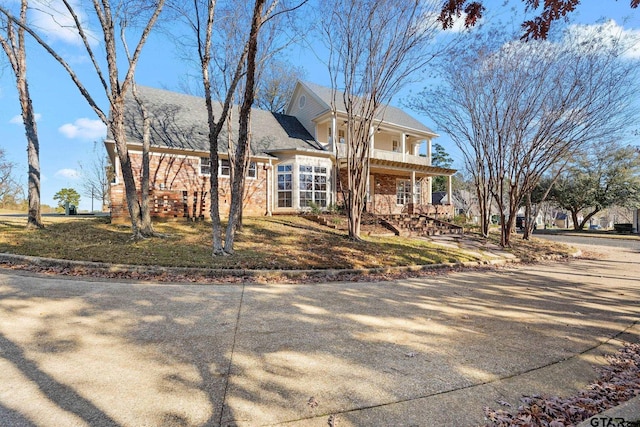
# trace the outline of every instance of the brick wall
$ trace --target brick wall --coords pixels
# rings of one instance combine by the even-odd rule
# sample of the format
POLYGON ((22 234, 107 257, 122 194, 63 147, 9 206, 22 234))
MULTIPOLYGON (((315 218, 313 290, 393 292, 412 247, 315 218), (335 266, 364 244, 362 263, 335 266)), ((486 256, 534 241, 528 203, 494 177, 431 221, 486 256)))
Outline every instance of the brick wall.
POLYGON ((392 175, 385 175, 375 174, 374 179, 375 187, 373 191, 373 208, 376 214, 393 214, 402 213, 404 206, 396 204, 397 200, 396 191, 396 180, 400 177, 392 175))
MULTIPOLYGON (((151 214, 153 218, 162 218, 166 219, 183 218, 191 219, 210 218, 210 189, 209 176, 200 174, 200 164, 198 158, 153 153, 150 157, 150 182, 151 214)), ((256 168, 256 178, 247 178, 244 197, 243 213, 248 216, 257 216, 264 215, 266 211, 266 171, 259 162, 256 168)), ((111 208, 111 217, 113 222, 124 222, 129 218, 123 181, 120 175, 117 184, 112 184, 110 188, 111 208)), ((220 212, 222 216, 227 216, 229 212, 231 197, 229 178, 224 176, 219 178, 220 189, 219 196, 220 212)), ((140 187, 141 175, 141 153, 130 153, 134 171, 137 189, 140 187)))
MULTIPOLYGON (((395 175, 374 174, 374 180, 373 199, 367 205, 367 210, 374 213, 386 215, 393 214, 408 213, 408 205, 397 205, 397 179, 408 179, 408 177, 403 177, 395 175)), ((436 206, 432 205, 424 199, 420 205, 415 207, 415 211, 420 212, 441 218, 444 217, 453 216, 453 206, 445 205, 440 205, 436 206)), ((344 168, 340 170, 340 178, 342 185, 346 187, 346 171, 344 168)), ((427 193, 427 179, 420 182, 422 186, 421 190, 423 199, 427 193)), ((340 204, 343 200, 342 195, 339 191, 338 198, 340 204)))

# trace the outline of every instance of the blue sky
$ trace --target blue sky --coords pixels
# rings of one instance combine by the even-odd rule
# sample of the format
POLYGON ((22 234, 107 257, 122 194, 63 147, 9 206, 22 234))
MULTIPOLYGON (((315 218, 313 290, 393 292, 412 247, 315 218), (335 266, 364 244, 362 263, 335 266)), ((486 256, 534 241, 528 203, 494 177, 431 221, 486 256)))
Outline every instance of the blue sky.
MULTIPOLYGON (((104 151, 101 142, 105 135, 105 129, 60 65, 53 61, 46 52, 34 43, 30 43, 28 53, 28 77, 35 110, 38 116, 38 129, 41 147, 40 156, 42 179, 42 203, 54 205, 53 195, 62 188, 71 187, 79 191, 82 178, 82 165, 88 168, 97 156, 104 156, 104 151)), ((178 91, 185 74, 193 72, 191 66, 180 59, 171 41, 161 32, 152 35, 144 50, 137 71, 137 80, 139 84, 178 91)), ((17 164, 18 179, 26 186, 26 144, 15 87, 15 81, 9 68, 3 66, 5 57, 0 56, 0 145, 6 152, 8 160, 17 164)), ((605 18, 612 19, 626 31, 640 32, 640 11, 630 9, 628 0, 582 0, 578 12, 572 15, 572 23, 593 24, 605 18)), ((40 20, 40 26, 47 30, 47 41, 67 58, 72 58, 73 65, 81 74, 92 92, 100 95, 97 99, 103 109, 107 106, 90 69, 86 56, 73 37, 58 28, 54 28, 45 20, 40 20)), ((290 61, 307 68, 307 80, 328 86, 330 82, 326 67, 306 48, 292 48, 290 61)), ((485 1, 490 14, 507 22, 512 20, 512 9, 503 6, 504 0, 485 1)), ((457 167, 461 166, 459 157, 446 134, 437 140, 453 155, 457 167)), ((416 81, 408 87, 393 101, 397 104, 409 91, 418 92, 423 88, 425 83, 416 81)), ((88 211, 91 207, 91 199, 83 195, 79 208, 88 211)), ((414 112, 408 111, 431 127, 435 126, 427 119, 414 112)), ((513 1, 509 4, 520 5, 521 0, 513 1)), ((521 21, 523 15, 518 15, 517 24, 521 21)), ((99 209, 99 202, 95 201, 95 208, 99 209)))

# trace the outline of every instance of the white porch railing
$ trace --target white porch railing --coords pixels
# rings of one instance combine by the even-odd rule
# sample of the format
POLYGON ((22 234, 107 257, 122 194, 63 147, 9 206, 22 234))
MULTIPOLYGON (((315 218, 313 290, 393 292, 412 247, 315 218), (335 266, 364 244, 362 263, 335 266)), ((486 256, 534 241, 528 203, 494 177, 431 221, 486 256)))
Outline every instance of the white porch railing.
MULTIPOLYGON (((386 150, 374 149, 371 154, 371 158, 375 159, 407 163, 430 166, 429 160, 427 157, 419 156, 408 154, 403 155, 402 153, 395 152, 386 150)), ((347 148, 346 144, 338 144, 338 156, 343 158, 346 156, 347 148)))
POLYGON ((410 163, 423 165, 430 166, 431 166, 430 161, 427 157, 408 154, 406 155, 406 159, 405 161, 410 163))

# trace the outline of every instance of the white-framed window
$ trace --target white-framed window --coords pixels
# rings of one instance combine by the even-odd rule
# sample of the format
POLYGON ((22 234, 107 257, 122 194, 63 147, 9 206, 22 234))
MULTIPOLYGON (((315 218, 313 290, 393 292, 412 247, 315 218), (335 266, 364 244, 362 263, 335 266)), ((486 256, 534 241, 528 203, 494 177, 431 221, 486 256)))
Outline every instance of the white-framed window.
POLYGON ((280 207, 293 207, 292 200, 293 188, 292 183, 293 175, 292 173, 293 169, 291 164, 286 164, 282 165, 277 165, 277 199, 278 197, 277 206, 280 207))
POLYGON ((327 168, 320 166, 313 166, 301 165, 299 168, 299 190, 300 208, 308 207, 314 204, 319 207, 327 207, 327 168))
POLYGON ((230 176, 230 168, 231 168, 229 159, 220 159, 219 164, 219 170, 218 175, 221 176, 230 176))
POLYGON ((398 140, 392 140, 392 151, 395 152, 400 152, 400 145, 398 140))
POLYGON ((210 158, 208 157, 200 157, 200 174, 203 175, 210 175, 211 171, 211 165, 210 158))
MULTIPOLYGON (((217 167, 219 177, 220 176, 230 176, 230 163, 228 159, 219 159, 218 169, 217 167)), ((200 175, 211 175, 211 162, 209 157, 200 157, 200 175)))
MULTIPOLYGON (((396 203, 399 205, 403 205, 413 203, 411 191, 411 180, 401 179, 396 180, 396 203)), ((421 187, 420 182, 416 182, 414 188, 414 192, 413 192, 416 201, 421 201, 421 187)))
POLYGON ((250 162, 247 169, 247 177, 250 178, 256 178, 257 176, 257 166, 255 162, 250 162))
POLYGON ((305 107, 306 103, 306 97, 303 93, 298 99, 298 105, 299 109, 303 109, 305 107))

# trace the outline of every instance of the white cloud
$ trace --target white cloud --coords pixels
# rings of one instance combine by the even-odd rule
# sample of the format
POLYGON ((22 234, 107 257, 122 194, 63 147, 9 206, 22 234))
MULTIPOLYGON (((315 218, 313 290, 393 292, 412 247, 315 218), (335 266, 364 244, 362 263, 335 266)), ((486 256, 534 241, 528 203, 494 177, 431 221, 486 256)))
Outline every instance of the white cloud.
POLYGON ((604 41, 608 41, 613 47, 615 42, 619 48, 623 50, 623 56, 634 59, 640 59, 640 30, 629 30, 617 24, 615 20, 610 20, 603 23, 592 25, 573 25, 569 27, 570 39, 579 44, 580 41, 587 43, 597 35, 604 41))
MULTIPOLYGON (((30 16, 32 25, 37 28, 51 40, 81 46, 82 42, 73 18, 66 8, 61 0, 37 0, 33 8, 30 16)), ((69 3, 71 4, 91 45, 96 45, 98 40, 94 33, 88 28, 87 17, 82 6, 78 0, 71 0, 69 3)))
MULTIPOLYGON (((19 125, 23 125, 23 120, 21 115, 16 115, 9 120, 9 123, 19 125)), ((34 114, 35 118, 36 122, 40 121, 41 115, 40 113, 36 113, 34 114)))
POLYGON ((106 126, 99 120, 93 120, 86 118, 79 118, 73 123, 68 123, 61 126, 58 130, 69 139, 80 139, 93 140, 105 137, 106 133, 106 126))
POLYGON ((77 170, 68 168, 63 169, 59 170, 55 173, 55 177, 70 179, 79 179, 81 175, 77 170))
POLYGON ((465 27, 465 22, 467 14, 462 12, 460 16, 453 18, 452 26, 446 30, 442 30, 442 22, 439 21, 440 14, 435 12, 426 15, 425 20, 423 24, 425 28, 434 29, 439 32, 450 33, 461 33, 469 30, 465 27))

